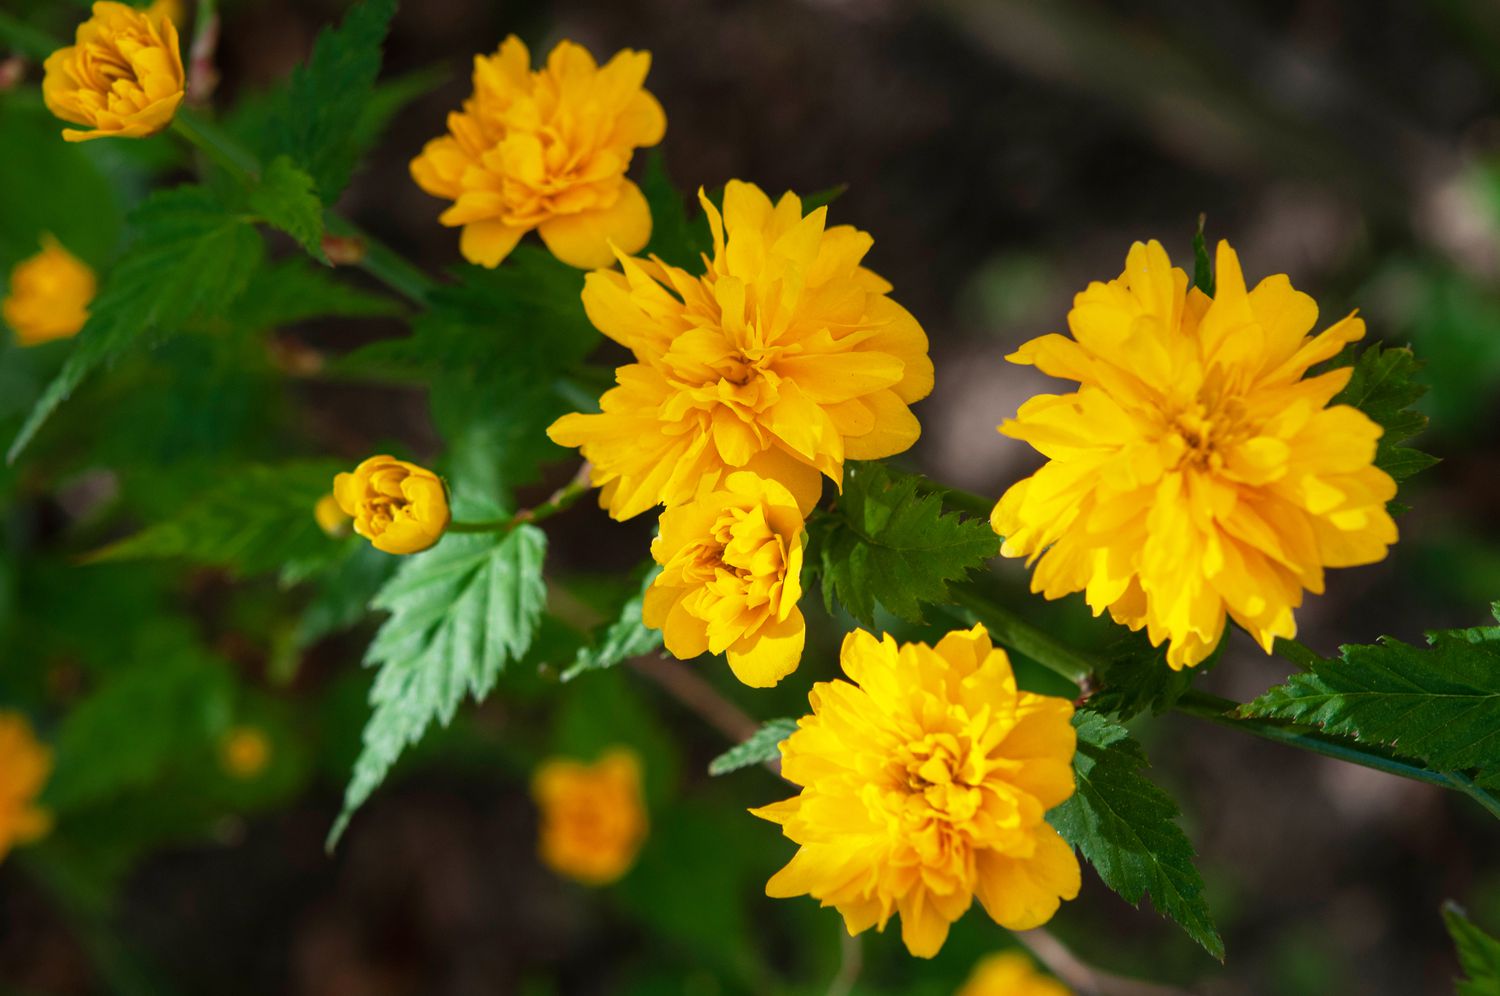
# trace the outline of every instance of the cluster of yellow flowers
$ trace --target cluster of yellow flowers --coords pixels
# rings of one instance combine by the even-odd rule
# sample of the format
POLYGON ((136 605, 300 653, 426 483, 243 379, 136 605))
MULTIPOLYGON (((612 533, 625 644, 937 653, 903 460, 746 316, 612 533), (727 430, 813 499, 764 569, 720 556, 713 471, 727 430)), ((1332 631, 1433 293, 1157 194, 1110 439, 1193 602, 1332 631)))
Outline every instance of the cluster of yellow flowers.
MULTIPOLYGON (((463 229, 459 248, 470 262, 495 267, 532 228, 561 261, 587 270, 581 302, 594 327, 632 353, 594 414, 568 413, 547 430, 554 442, 582 451, 603 508, 619 521, 662 508, 651 556, 663 568, 644 599, 643 618, 679 659, 720 652, 745 685, 771 687, 798 667, 806 637, 799 602, 807 517, 821 498, 824 477, 841 487, 844 463, 903 453, 921 432, 910 407, 934 387, 925 331, 863 262, 874 241, 864 231, 827 224, 827 209, 731 179, 719 204, 698 193, 713 239, 698 273, 636 255, 651 240, 650 208, 627 174, 635 150, 662 140, 666 114, 644 86, 650 55, 626 50, 603 65, 566 40, 534 71, 525 45, 511 36, 493 56, 475 58, 472 96, 410 166, 421 188, 453 202, 440 221, 463 229)), ((1215 296, 1203 294, 1154 242, 1131 246, 1120 278, 1088 285, 1067 315, 1070 335, 1042 335, 1007 358, 1080 385, 1071 393, 1032 397, 999 431, 1036 447, 1048 463, 1004 493, 991 517, 1005 556, 1030 558, 1033 590, 1051 599, 1081 591, 1094 611, 1147 634, 1175 669, 1204 661, 1233 618, 1266 648, 1293 633, 1303 591, 1321 592, 1324 569, 1380 561, 1397 535, 1386 507, 1396 485, 1374 462, 1380 427, 1355 408, 1330 403, 1351 378, 1349 367, 1307 375, 1365 332, 1353 314, 1314 336, 1318 307, 1280 274, 1248 289, 1233 249, 1219 244, 1215 296)), ((842 644, 843 679, 814 685, 810 713, 781 747, 783 774, 800 793, 757 810, 800 847, 766 888, 771 896, 809 895, 838 909, 852 934, 899 917, 906 947, 930 958, 976 897, 995 922, 1015 930, 1039 926, 1080 889, 1079 861, 1045 816, 1074 792, 1072 703, 1019 690, 1007 656, 979 626, 925 646, 854 631, 842 644)), ((71 46, 46 61, 45 101, 60 118, 95 129, 63 133, 68 140, 152 134, 169 124, 185 90, 176 32, 166 14, 101 1, 71 46)), ((542 860, 562 874, 597 885, 616 880, 633 862, 647 831, 639 759, 619 748, 592 765, 556 759, 535 773, 542 860)), ((382 454, 339 476, 315 515, 330 535, 352 529, 389 554, 429 549, 451 527, 446 486, 432 471, 382 454)), ((52 241, 14 271, 2 314, 24 345, 70 335, 83 325, 95 283, 89 269, 52 241)), ((47 817, 32 804, 50 762, 21 720, 0 717, 0 852, 45 830, 47 817)), ((1064 993, 1015 954, 985 963, 965 992, 1064 993)), ((224 743, 225 767, 247 778, 266 766, 266 744, 246 732, 224 743)))

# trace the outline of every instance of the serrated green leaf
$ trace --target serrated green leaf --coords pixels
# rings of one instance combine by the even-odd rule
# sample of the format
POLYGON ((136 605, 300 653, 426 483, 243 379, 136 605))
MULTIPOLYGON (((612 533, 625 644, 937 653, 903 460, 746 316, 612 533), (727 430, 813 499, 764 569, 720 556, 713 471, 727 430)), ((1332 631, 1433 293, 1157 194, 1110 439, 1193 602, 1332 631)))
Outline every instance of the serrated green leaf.
POLYGON ((1416 378, 1421 366, 1409 348, 1387 348, 1378 342, 1365 347, 1353 365, 1353 372, 1347 386, 1332 400, 1332 404, 1346 404, 1358 408, 1385 430, 1379 441, 1375 463, 1399 483, 1439 462, 1436 458, 1401 443, 1425 430, 1428 421, 1425 415, 1410 408, 1426 393, 1427 387, 1416 378))
POLYGON ((37 402, 11 446, 8 457, 13 462, 50 415, 95 368, 111 362, 129 350, 179 331, 184 324, 200 315, 221 313, 232 305, 259 262, 263 247, 259 236, 244 216, 228 210, 211 191, 199 186, 185 186, 155 194, 131 214, 132 245, 104 279, 85 326, 75 338, 65 364, 37 402))
POLYGON ((1195 678, 1210 669, 1222 657, 1226 641, 1222 640, 1208 658, 1195 668, 1173 669, 1166 663, 1165 648, 1152 647, 1142 634, 1134 634, 1113 647, 1094 676, 1098 688, 1087 698, 1087 708, 1125 721, 1145 710, 1157 715, 1169 710, 1190 689, 1195 678))
MULTIPOLYGON (((1320 727, 1327 733, 1385 746, 1441 772, 1477 769, 1487 776, 1500 772, 1500 626, 1430 632, 1428 648, 1415 647, 1388 637, 1374 645, 1342 646, 1338 659, 1314 661, 1308 671, 1295 675, 1239 709, 1243 716, 1276 719, 1320 727)), ((1493 609, 1500 619, 1500 604, 1493 609)))
POLYGON ((908 621, 922 622, 921 604, 947 602, 949 582, 962 580, 997 554, 999 541, 987 521, 944 511, 939 495, 919 493, 920 477, 896 472, 876 463, 846 464, 843 491, 833 511, 810 522, 811 562, 818 566, 825 600, 831 611, 835 598, 862 624, 873 627, 876 603, 908 621))
POLYGON ((629 659, 654 652, 663 645, 660 631, 647 628, 642 621, 644 594, 661 572, 658 566, 648 572, 640 589, 624 603, 616 617, 606 629, 597 645, 580 647, 571 666, 561 675, 561 681, 568 682, 588 671, 609 668, 629 659))
POLYGON ((322 244, 324 230, 323 205, 317 194, 313 179, 305 172, 294 165, 288 156, 282 155, 275 158, 265 169, 258 181, 248 194, 248 206, 269 225, 291 236, 314 258, 326 263, 327 259, 322 244))
POLYGON ((1462 908, 1450 901, 1443 906, 1443 917, 1449 933, 1455 943, 1461 966, 1467 978, 1456 982, 1456 996, 1495 996, 1500 993, 1500 941, 1483 931, 1472 922, 1462 908))
POLYGON ((313 515, 317 500, 329 492, 340 465, 325 461, 313 461, 274 466, 253 466, 244 469, 186 505, 176 518, 149 526, 141 532, 103 548, 88 558, 92 562, 155 558, 181 558, 200 564, 233 569, 243 574, 267 572, 318 561, 330 561, 342 551, 340 545, 322 532, 313 515))
POLYGON ((227 316, 236 327, 252 331, 263 331, 313 319, 329 317, 376 317, 400 314, 403 309, 399 302, 389 297, 366 292, 341 281, 329 270, 313 266, 306 259, 294 258, 258 267, 250 277, 248 285, 227 316))
POLYGON ((709 776, 721 776, 744 768, 780 760, 780 744, 798 729, 798 720, 790 718, 769 720, 758 730, 742 743, 713 759, 708 768, 709 776))
POLYGON ((294 72, 289 87, 273 111, 265 160, 284 154, 311 177, 324 204, 333 204, 346 187, 362 149, 356 140, 381 67, 382 49, 397 0, 363 0, 349 11, 340 26, 322 31, 307 62, 294 72))
POLYGON ((410 557, 372 603, 372 607, 391 612, 367 651, 366 664, 379 668, 370 697, 373 712, 365 727, 362 749, 346 792, 343 809, 329 836, 329 847, 335 845, 355 812, 384 779, 406 748, 418 742, 434 720, 446 727, 466 696, 480 702, 487 696, 507 664, 524 656, 532 643, 547 597, 541 569, 546 547, 546 534, 532 525, 521 525, 504 534, 451 534, 430 551, 410 557))
POLYGON ((1148 893, 1155 909, 1176 922, 1211 955, 1222 961, 1226 952, 1203 895, 1203 881, 1193 863, 1195 851, 1176 821, 1179 810, 1174 800, 1140 773, 1149 763, 1144 751, 1123 726, 1097 713, 1084 710, 1074 716, 1079 741, 1074 763, 1077 786, 1073 797, 1049 813, 1047 819, 1069 844, 1079 849, 1109 887, 1134 906, 1148 893))

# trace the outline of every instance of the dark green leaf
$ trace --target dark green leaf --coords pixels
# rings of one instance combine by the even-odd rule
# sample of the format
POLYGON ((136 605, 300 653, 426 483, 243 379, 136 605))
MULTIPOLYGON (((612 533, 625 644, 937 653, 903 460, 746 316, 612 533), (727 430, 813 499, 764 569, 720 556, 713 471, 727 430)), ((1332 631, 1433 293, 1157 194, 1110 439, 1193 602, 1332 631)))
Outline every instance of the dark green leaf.
POLYGON ((642 621, 642 609, 645 592, 660 574, 659 567, 648 572, 642 585, 622 606, 617 616, 606 629, 597 645, 580 647, 572 665, 560 676, 563 682, 570 681, 588 671, 609 668, 627 660, 657 651, 662 645, 661 632, 646 627, 642 621))
POLYGON ((1390 348, 1376 342, 1363 349, 1353 367, 1353 373, 1347 387, 1333 399, 1332 404, 1346 404, 1358 408, 1384 429, 1377 451, 1376 464, 1399 483, 1438 462, 1437 458, 1400 444, 1423 431, 1428 418, 1411 407, 1426 393, 1426 385, 1416 379, 1421 366, 1409 348, 1390 348))
POLYGON ((1174 670, 1166 662, 1165 649, 1152 647, 1142 634, 1133 634, 1113 647, 1094 676, 1098 688, 1087 698, 1087 708, 1124 721, 1148 709, 1154 716, 1169 710, 1191 687, 1194 679, 1217 663, 1222 656, 1226 640, 1222 640, 1208 658, 1196 667, 1174 670))
POLYGON ((1212 268, 1212 260, 1207 247, 1205 235, 1206 215, 1200 214, 1197 229, 1193 240, 1194 264, 1194 278, 1193 285, 1209 297, 1214 297, 1215 283, 1212 268))
POLYGON ((809 527, 813 551, 808 558, 821 572, 823 595, 831 611, 835 597, 859 622, 872 627, 876 603, 910 622, 922 621, 921 604, 948 601, 948 582, 962 580, 997 554, 999 541, 986 520, 944 511, 938 494, 919 494, 920 477, 893 471, 877 463, 846 463, 843 492, 832 512, 814 519, 809 527))
POLYGON ((1214 957, 1223 961, 1224 947, 1202 893, 1204 884, 1193 863, 1194 850, 1176 820, 1179 808, 1169 796, 1140 773, 1149 763, 1143 750, 1123 726, 1095 712, 1085 711, 1074 716, 1079 742, 1074 761, 1077 786, 1074 796, 1048 814, 1049 823, 1094 866, 1104 883, 1134 906, 1148 893, 1156 910, 1175 921, 1214 957))
POLYGON ((1450 901, 1444 905, 1443 916, 1449 932, 1456 946, 1461 966, 1467 978, 1456 982, 1456 996, 1495 996, 1500 993, 1500 941, 1478 928, 1458 905, 1450 901))
POLYGON ((399 314, 402 309, 400 303, 391 298, 363 291, 337 279, 332 271, 312 265, 303 258, 289 258, 281 262, 257 268, 250 278, 249 284, 228 315, 236 326, 251 331, 263 331, 322 317, 375 317, 399 314))
POLYGON ((290 235, 315 259, 327 262, 322 243, 324 231, 322 202, 318 198, 312 178, 292 163, 288 156, 282 155, 274 159, 248 194, 248 206, 268 224, 290 235))
POLYGON ((546 534, 532 525, 522 525, 504 534, 450 534, 432 550, 409 558, 374 600, 371 607, 391 612, 367 652, 366 663, 379 668, 370 697, 373 712, 363 731, 363 747, 345 794, 344 807, 330 834, 329 845, 335 845, 353 814, 385 778, 405 749, 418 742, 434 720, 446 727, 467 695, 478 702, 486 697, 507 664, 527 654, 547 598, 541 569, 546 547, 546 534))
POLYGON ((349 11, 340 27, 323 30, 307 63, 295 71, 285 95, 274 109, 265 160, 284 153, 311 177, 324 204, 333 204, 346 186, 362 149, 356 142, 363 116, 371 100, 381 64, 383 46, 397 0, 363 0, 349 11))
POLYGON ((317 500, 329 492, 339 465, 320 461, 245 468, 188 504, 176 518, 153 525, 92 555, 92 562, 148 558, 183 558, 195 563, 233 569, 246 574, 280 570, 290 566, 334 558, 340 550, 338 543, 324 534, 313 516, 317 500))
POLYGON ((780 761, 780 744, 798 729, 798 720, 789 718, 769 720, 758 730, 742 743, 715 758, 709 765, 708 772, 711 776, 718 776, 756 765, 780 761))
MULTIPOLYGON (((1337 659, 1320 661, 1240 709, 1243 716, 1276 719, 1321 727, 1325 732, 1387 747, 1443 772, 1479 769, 1484 776, 1500 773, 1500 626, 1431 632, 1427 648, 1414 647, 1387 637, 1374 645, 1343 646, 1337 659)), ((1500 619, 1499 603, 1493 608, 1500 619)))
POLYGON ((74 341, 65 364, 37 402, 9 450, 13 462, 48 417, 94 369, 112 361, 128 351, 176 332, 196 316, 222 313, 236 300, 261 257, 262 240, 243 216, 230 211, 205 187, 185 186, 155 194, 131 215, 132 246, 105 278, 99 294, 91 306, 89 320, 74 341))
POLYGON ((652 237, 646 253, 660 257, 666 263, 696 272, 701 265, 700 253, 712 251, 712 244, 706 218, 701 212, 689 212, 686 201, 666 172, 664 158, 658 148, 647 153, 641 187, 650 207, 653 222, 652 237))
POLYGON ((329 566, 313 580, 317 592, 302 614, 295 636, 295 646, 304 648, 326 636, 352 627, 369 613, 369 604, 401 563, 401 559, 382 553, 366 542, 361 541, 351 545, 344 557, 329 566))

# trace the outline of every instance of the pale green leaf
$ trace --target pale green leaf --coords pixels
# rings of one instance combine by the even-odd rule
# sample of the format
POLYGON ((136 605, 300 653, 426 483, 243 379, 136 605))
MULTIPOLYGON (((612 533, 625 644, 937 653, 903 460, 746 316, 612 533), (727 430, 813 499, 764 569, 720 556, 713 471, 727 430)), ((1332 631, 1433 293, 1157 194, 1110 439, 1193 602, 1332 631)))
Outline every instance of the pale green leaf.
POLYGON ((1500 941, 1483 931, 1470 920, 1464 910, 1451 901, 1443 907, 1444 920, 1457 949, 1459 959, 1466 978, 1456 982, 1456 996, 1495 996, 1500 993, 1500 941))
POLYGON ((769 720, 745 741, 715 758, 709 765, 708 772, 711 776, 719 776, 748 767, 781 760, 780 745, 798 729, 798 720, 789 718, 769 720))
POLYGON ((662 647, 661 632, 645 626, 642 620, 642 611, 645 592, 660 573, 659 567, 648 572, 640 589, 623 604, 617 616, 605 630, 598 644, 579 648, 572 665, 560 676, 563 682, 571 681, 587 671, 609 668, 627 660, 655 652, 662 647))

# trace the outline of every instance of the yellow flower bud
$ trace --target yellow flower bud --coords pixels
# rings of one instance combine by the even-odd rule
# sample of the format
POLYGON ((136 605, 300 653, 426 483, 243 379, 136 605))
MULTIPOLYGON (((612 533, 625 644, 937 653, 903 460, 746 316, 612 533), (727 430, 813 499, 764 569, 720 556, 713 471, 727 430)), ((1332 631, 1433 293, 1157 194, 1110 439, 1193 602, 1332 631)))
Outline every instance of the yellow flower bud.
POLYGON ((606 885, 620 878, 632 866, 647 832, 647 818, 641 792, 641 766, 635 752, 617 746, 591 765, 561 758, 545 761, 534 774, 532 793, 541 811, 539 853, 543 862, 559 874, 589 885, 606 885))
POLYGON ((271 755, 271 744, 264 731, 254 726, 242 725, 232 729, 222 742, 220 748, 220 761, 225 771, 235 778, 246 780, 255 778, 262 774, 268 766, 271 755))
POLYGON ((92 270, 65 249, 51 236, 45 234, 41 239, 42 251, 16 265, 11 274, 9 294, 0 306, 0 316, 12 328, 20 345, 30 346, 75 335, 84 325, 88 316, 88 306, 96 293, 96 281, 92 270))
POLYGON ((63 138, 71 143, 109 136, 140 138, 152 135, 168 127, 185 93, 185 77, 177 30, 168 12, 159 5, 143 12, 121 3, 102 0, 93 4, 92 17, 77 28, 74 45, 55 51, 44 63, 43 97, 51 113, 68 122, 93 128, 92 132, 64 129, 63 138))
POLYGON ((0 711, 0 860, 4 859, 13 846, 32 842, 44 836, 51 828, 52 820, 50 813, 36 806, 35 801, 51 772, 52 758, 50 749, 37 741, 28 721, 18 713, 0 711))
POLYGON ((365 459, 353 472, 336 475, 333 494, 339 507, 353 519, 355 532, 369 540, 375 548, 390 554, 413 554, 429 548, 441 538, 451 519, 443 481, 428 469, 385 455, 365 459))
POLYGON ((314 508, 315 519, 322 530, 331 538, 342 538, 348 534, 352 520, 350 515, 343 510, 335 496, 331 493, 320 498, 314 508))
POLYGON ((957 996, 1072 996, 1072 991, 1061 982, 1038 971, 1028 956, 1017 950, 1009 950, 990 955, 980 961, 957 996))

